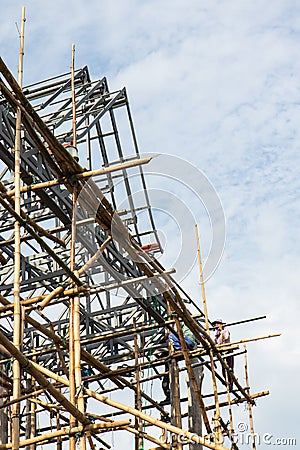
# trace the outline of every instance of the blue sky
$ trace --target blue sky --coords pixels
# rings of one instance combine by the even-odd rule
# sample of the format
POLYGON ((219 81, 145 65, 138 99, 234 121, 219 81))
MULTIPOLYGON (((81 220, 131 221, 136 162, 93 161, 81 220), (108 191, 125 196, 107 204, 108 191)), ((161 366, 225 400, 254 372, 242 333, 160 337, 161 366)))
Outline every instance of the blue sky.
MULTIPOLYGON (((270 388, 271 396, 260 401, 254 413, 256 432, 269 432, 275 436, 300 438, 296 420, 298 413, 294 392, 299 392, 299 290, 299 225, 300 59, 300 4, 296 1, 238 0, 202 2, 198 0, 148 1, 129 0, 119 1, 30 1, 26 2, 27 12, 24 80, 26 84, 67 71, 70 64, 71 43, 76 43, 77 66, 88 65, 93 79, 106 75, 112 90, 127 86, 141 152, 169 153, 185 159, 205 173, 217 190, 225 210, 227 239, 222 261, 214 275, 207 284, 210 317, 221 316, 228 322, 267 313, 268 319, 262 323, 235 328, 231 331, 236 339, 282 331, 282 338, 249 345, 251 368, 250 376, 254 392, 270 388)), ((19 22, 22 3, 18 1, 0 0, 1 15, 0 40, 0 54, 15 74, 18 58, 18 39, 15 22, 19 22)), ((183 283, 195 299, 200 292, 196 267, 183 283)), ((166 259, 172 265, 174 243, 171 238, 166 259)), ((191 199, 190 208, 197 208, 191 199)))

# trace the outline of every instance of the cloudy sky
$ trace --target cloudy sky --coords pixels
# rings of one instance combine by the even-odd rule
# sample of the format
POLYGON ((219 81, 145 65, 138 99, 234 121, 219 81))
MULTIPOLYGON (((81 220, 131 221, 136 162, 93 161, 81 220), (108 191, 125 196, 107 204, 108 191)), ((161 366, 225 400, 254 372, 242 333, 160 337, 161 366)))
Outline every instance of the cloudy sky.
MULTIPOLYGON (((75 42, 77 66, 88 65, 93 79, 106 75, 112 89, 127 87, 141 152, 165 153, 183 158, 205 174, 217 191, 223 205, 226 218, 226 245, 220 265, 206 285, 210 317, 220 316, 229 321, 266 314, 267 319, 258 323, 232 329, 233 339, 282 332, 282 337, 249 344, 250 376, 253 391, 271 390, 271 395, 259 401, 253 415, 257 433, 269 433, 278 438, 297 438, 299 443, 298 411, 300 358, 299 343, 299 217, 300 76, 300 3, 295 0, 227 0, 185 0, 57 1, 27 0, 27 11, 24 83, 28 84, 69 70, 71 44, 75 42)), ((18 1, 0 0, 0 54, 15 74, 18 58, 18 37, 15 23, 19 22, 22 3, 18 1)), ((195 299, 199 298, 198 271, 196 266, 183 283, 195 299)), ((175 242, 170 239, 165 258, 172 264, 175 242)), ((197 205, 192 198, 189 207, 197 217, 197 205)), ((187 230, 192 230, 195 224, 188 223, 187 230)), ((263 444, 258 448, 270 448, 263 444)))

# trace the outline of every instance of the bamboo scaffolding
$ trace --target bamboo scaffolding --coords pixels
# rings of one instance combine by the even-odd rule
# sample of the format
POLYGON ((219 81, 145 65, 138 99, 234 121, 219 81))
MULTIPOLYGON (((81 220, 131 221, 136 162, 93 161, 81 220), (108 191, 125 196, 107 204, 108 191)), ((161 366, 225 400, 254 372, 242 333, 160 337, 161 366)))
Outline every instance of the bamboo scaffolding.
MULTIPOLYGON (((121 426, 136 436, 136 450, 146 438, 162 448, 169 448, 165 442, 161 442, 143 432, 142 423, 159 427, 163 430, 182 435, 209 448, 223 449, 222 444, 220 407, 227 406, 245 401, 251 406, 254 402, 254 398, 268 394, 262 393, 251 395, 248 387, 243 388, 229 368, 222 353, 234 349, 234 345, 220 347, 215 345, 209 333, 207 305, 204 287, 200 247, 199 242, 200 272, 201 287, 204 292, 205 315, 206 325, 204 329, 189 312, 168 271, 162 270, 158 263, 143 252, 126 231, 121 222, 117 222, 116 228, 118 237, 117 241, 135 261, 142 276, 104 286, 89 288, 81 285, 80 276, 90 267, 110 241, 110 236, 84 266, 75 272, 75 251, 76 221, 72 216, 70 266, 67 271, 69 288, 60 286, 49 294, 21 300, 19 295, 19 307, 34 305, 24 317, 26 321, 55 343, 42 350, 43 354, 57 352, 62 368, 69 379, 60 376, 40 365, 30 361, 14 347, 9 348, 18 362, 23 361, 26 370, 32 374, 36 370, 34 378, 63 406, 56 406, 60 409, 64 407, 70 414, 70 428, 74 430, 76 423, 74 418, 82 424, 80 442, 81 450, 85 450, 85 435, 92 450, 96 450, 92 439, 93 431, 89 431, 89 418, 84 415, 85 410, 83 393, 103 403, 118 409, 117 415, 127 412, 135 417, 137 427, 121 426), (178 327, 186 368, 193 385, 193 368, 190 363, 190 356, 209 354, 210 366, 206 359, 201 364, 206 365, 212 374, 215 403, 206 407, 203 413, 207 418, 206 411, 216 408, 215 421, 215 442, 182 430, 180 413, 181 401, 178 388, 178 356, 172 355, 173 372, 177 397, 174 402, 177 409, 175 415, 175 426, 164 423, 167 415, 161 407, 141 390, 141 383, 145 381, 139 378, 139 373, 146 365, 140 362, 137 343, 138 332, 166 325, 170 327, 175 321, 170 321, 138 327, 134 321, 132 329, 104 333, 100 336, 81 340, 80 332, 80 296, 101 292, 122 287, 129 293, 128 285, 147 280, 162 292, 165 301, 190 329, 203 346, 202 351, 188 352, 179 323, 178 327), (80 346, 132 334, 134 342, 134 354, 129 350, 122 355, 123 362, 134 357, 136 373, 136 383, 129 382, 119 375, 130 372, 129 368, 112 370, 85 350, 80 346), (115 384, 115 389, 122 389, 128 387, 135 392, 136 408, 132 408, 107 398, 87 388, 82 389, 81 368, 81 358, 101 373, 87 378, 88 381, 110 378, 115 384), (30 312, 37 308, 58 304, 66 300, 70 302, 69 338, 67 342, 56 335, 53 328, 49 330, 29 317, 30 312), (227 402, 219 402, 216 378, 228 386, 228 381, 232 380, 237 387, 235 400, 231 400, 229 389, 227 393, 227 402), (165 419, 160 421, 144 413, 141 407, 141 398, 146 398, 151 404, 144 409, 154 407, 161 411, 165 419), (225 381, 215 372, 214 363, 216 359, 226 371, 225 381), (62 349, 69 348, 70 364, 68 373, 63 356, 62 349), (62 385, 69 388, 70 402, 65 398, 58 389, 62 385), (53 386, 42 374, 58 382, 53 386), (243 394, 243 399, 239 398, 239 391, 243 394)), ((18 189, 19 193, 34 190, 39 196, 39 190, 63 183, 71 193, 73 198, 73 216, 76 208, 76 195, 84 185, 83 180, 100 171, 85 171, 70 156, 51 133, 15 84, 15 81, 0 58, 0 69, 14 94, 13 96, 0 79, 0 87, 4 96, 21 112, 26 130, 44 157, 49 160, 48 148, 53 150, 53 159, 50 165, 58 179, 18 189)), ((94 205, 96 199, 101 201, 96 221, 109 234, 111 230, 114 212, 112 207, 99 190, 92 190, 97 185, 92 184, 85 201, 94 205)), ((72 65, 71 70, 73 123, 73 145, 76 146, 76 106, 74 76, 74 46, 72 46, 72 65)), ((70 438, 71 444, 70 448, 75 450, 73 434, 68 433, 48 438, 57 441, 57 450, 62 450, 62 441, 70 438)), ((15 189, 4 193, 0 198, 1 205, 11 205, 7 199, 19 195, 15 189)), ((103 174, 118 170, 125 170, 125 162, 117 166, 101 169, 103 174)), ((4 304, 0 311, 10 313, 12 305, 2 300, 0 295, 0 302, 4 304)), ((236 344, 278 336, 278 334, 240 341, 236 344)), ((39 403, 46 409, 53 404, 32 399, 31 404, 39 403)), ((38 243, 55 259, 49 252, 51 248, 41 239, 38 243)), ((34 239, 37 229, 29 226, 27 230, 34 239)), ((61 431, 60 419, 64 418, 57 414, 57 431, 61 431)), ((19 222, 19 218, 14 210, 13 217, 19 222)), ((197 396, 203 401, 199 387, 197 396)), ((233 430, 232 419, 230 415, 230 429, 233 430)), ((0 342, 6 342, 0 334, 0 342)), ((27 445, 36 446, 35 441, 27 445)), ((24 220, 20 210, 19 216, 24 220)), ((175 447, 180 448, 178 441, 175 447)), ((19 395, 17 402, 23 397, 19 395)), ((101 388, 105 385, 99 382, 101 388)))
MULTIPOLYGON (((13 342, 16 348, 20 350, 22 339, 22 314, 20 302, 20 280, 21 262, 20 227, 21 229, 20 221, 16 220, 14 228, 15 245, 14 256, 14 319, 13 342)), ((15 192, 14 207, 16 214, 20 216, 21 212, 20 192, 21 174, 21 134, 22 122, 21 109, 17 107, 15 142, 14 152, 15 156, 14 178, 15 192)), ((20 403, 16 402, 12 404, 12 446, 13 450, 19 450, 20 430, 20 403)), ((20 89, 22 89, 23 75, 24 38, 25 24, 26 18, 24 6, 22 12, 20 36, 20 47, 18 73, 18 82, 20 89)), ((19 362, 16 358, 12 363, 13 385, 13 400, 18 399, 21 394, 21 367, 19 362)))

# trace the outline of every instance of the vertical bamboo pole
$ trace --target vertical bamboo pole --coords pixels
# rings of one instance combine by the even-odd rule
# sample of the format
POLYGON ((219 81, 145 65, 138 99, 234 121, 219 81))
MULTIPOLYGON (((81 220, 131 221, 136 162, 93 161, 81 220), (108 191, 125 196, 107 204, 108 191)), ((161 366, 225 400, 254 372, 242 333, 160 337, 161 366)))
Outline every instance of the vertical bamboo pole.
POLYGON ((72 122, 73 138, 73 142, 72 144, 75 148, 77 144, 76 123, 76 105, 75 84, 75 45, 73 42, 72 47, 72 52, 71 73, 71 80, 72 100, 72 122))
MULTIPOLYGON (((211 368, 212 380, 213 388, 215 403, 215 413, 214 422, 215 440, 216 444, 222 444, 222 431, 220 421, 220 409, 218 395, 216 377, 215 373, 215 369, 212 349, 210 348, 209 352, 211 368)), ((204 283, 202 262, 201 255, 200 240, 199 236, 198 225, 195 225, 196 233, 197 249, 197 253, 199 268, 200 279, 201 289, 202 295, 203 307, 205 318, 206 332, 210 335, 209 327, 208 312, 205 289, 204 283)))
MULTIPOLYGON (((174 349, 170 340, 169 342, 169 352, 171 356, 171 361, 169 365, 170 390, 171 408, 171 414, 172 422, 176 427, 181 428, 182 423, 181 416, 180 392, 179 375, 178 364, 176 359, 174 356, 174 349)), ((173 447, 178 450, 182 450, 183 446, 179 441, 179 437, 176 435, 172 435, 172 441, 173 447)), ((167 305, 167 312, 170 317, 172 312, 171 310, 169 302, 167 305)))
MULTIPOLYGON (((35 402, 31 402, 30 407, 30 439, 34 438, 36 434, 36 413, 37 405, 35 402)), ((30 445, 29 450, 35 450, 36 448, 36 443, 35 445, 34 443, 30 445)), ((31 386, 34 386, 35 382, 35 380, 32 376, 31 378, 31 386)), ((34 355, 32 359, 35 363, 37 359, 34 355)), ((33 397, 36 398, 37 398, 37 396, 33 397)))
MULTIPOLYGON (((70 394, 70 402, 75 405, 76 403, 76 393, 75 370, 75 358, 74 337, 75 299, 72 295, 70 299, 69 316, 69 372, 70 394)), ((72 198, 72 216, 71 231, 70 254, 70 268, 73 272, 75 268, 75 252, 76 230, 76 184, 74 184, 72 198)), ((73 143, 76 142, 76 116, 74 119, 74 109, 76 109, 75 99, 74 76, 75 47, 72 43, 71 75, 72 100, 73 120, 73 143)), ((69 442, 69 446, 70 450, 75 450, 76 444, 75 437, 70 435, 69 442)), ((76 423, 75 418, 70 414, 70 427, 75 427, 76 423)))
MULTIPOLYGON (((252 406, 250 402, 247 402, 247 406, 249 418, 250 429, 252 441, 252 450, 256 450, 255 436, 253 418, 252 410, 252 406)), ((248 371, 247 351, 247 346, 245 342, 244 345, 244 351, 245 349, 244 358, 244 364, 245 374, 246 388, 248 392, 249 396, 250 394, 250 389, 248 371)))
MULTIPOLYGON (((80 330, 80 298, 77 294, 74 298, 74 363, 75 383, 75 387, 77 394, 77 406, 79 410, 84 414, 85 410, 84 391, 82 387, 81 364, 81 353, 80 330)), ((84 434, 80 438, 80 450, 86 450, 86 439, 84 434)), ((78 273, 76 270, 75 273, 78 277, 78 273)))
MULTIPOLYGON (((25 439, 30 439, 31 423, 31 413, 30 415, 31 409, 31 403, 32 403, 28 398, 26 401, 26 407, 25 412, 26 418, 25 435, 25 439)), ((28 391, 30 390, 32 385, 31 378, 30 374, 26 374, 26 388, 28 391)), ((25 446, 25 450, 30 450, 30 445, 25 446)))
MULTIPOLYGON (((202 412, 198 401, 198 397, 194 388, 193 384, 188 376, 188 430, 197 434, 198 435, 202 436, 202 412)), ((203 366, 199 364, 199 359, 194 357, 190 359, 190 362, 193 367, 193 369, 195 376, 199 382, 200 393, 203 379, 203 366)), ((192 441, 189 445, 189 450, 203 450, 203 446, 200 444, 192 443, 192 441)))
POLYGON ((185 341, 184 336, 178 317, 175 315, 174 317, 178 335, 179 337, 186 366, 189 380, 195 392, 197 400, 199 404, 202 416, 208 433, 211 433, 211 430, 205 407, 201 394, 200 384, 203 380, 199 379, 199 385, 196 379, 190 360, 187 346, 185 341))
MULTIPOLYGON (((74 343, 72 346, 73 354, 72 352, 73 358, 72 365, 74 369, 74 375, 71 376, 73 381, 72 390, 72 398, 75 404, 76 403, 79 410, 83 413, 85 412, 84 394, 82 386, 81 365, 80 319, 80 297, 76 294, 71 300, 72 305, 71 310, 72 310, 73 318, 71 321, 73 325, 72 336, 74 343)), ((75 45, 72 43, 71 79, 72 99, 72 108, 73 122, 72 120, 73 140, 72 144, 75 148, 77 144, 76 127, 76 106, 75 83, 75 45)), ((72 200, 72 223, 71 256, 70 268, 73 272, 75 268, 75 254, 76 232, 76 218, 77 186, 75 182, 73 189, 72 200)), ((86 439, 84 433, 80 438, 80 450, 86 450, 86 439)), ((80 275, 75 271, 76 276, 80 275)), ((73 440, 71 446, 74 446, 73 440)))
MULTIPOLYGON (((136 382, 135 401, 135 408, 140 411, 142 411, 141 389, 140 382, 139 354, 137 335, 136 326, 136 320, 137 319, 133 318, 134 336, 134 345, 135 367, 135 378, 136 382)), ((142 450, 143 440, 140 433, 143 433, 143 424, 141 418, 135 417, 135 428, 140 434, 135 435, 135 450, 142 450)))
MULTIPOLYGON (((176 359, 173 355, 174 351, 172 348, 171 353, 171 398, 172 414, 172 418, 176 427, 181 428, 182 426, 181 413, 180 394, 179 375, 178 364, 176 359)), ((179 437, 173 434, 173 443, 176 450, 182 450, 182 443, 179 442, 179 437)))
MULTIPOLYGON (((61 428, 60 417, 60 412, 61 411, 57 410, 56 415, 56 428, 58 432, 61 428)), ((62 438, 60 437, 58 437, 56 443, 56 449, 58 450, 62 450, 62 438)))
MULTIPOLYGON (((20 300, 20 281, 21 259, 20 230, 20 222, 16 221, 14 228, 14 239, 15 243, 14 262, 14 319, 13 342, 15 346, 19 349, 21 348, 22 320, 20 300)), ((21 211, 20 200, 21 166, 21 109, 18 107, 16 119, 15 150, 15 172, 14 176, 15 190, 15 211, 19 216, 21 211)), ((19 450, 20 430, 20 403, 15 403, 12 407, 12 450, 19 450)), ((22 12, 20 36, 20 46, 18 72, 18 83, 22 89, 23 77, 24 38, 25 24, 26 19, 25 12, 25 7, 23 7, 22 12)), ((13 374, 13 399, 19 398, 21 394, 21 368, 18 360, 13 360, 13 364, 12 368, 13 374)))
POLYGON ((234 445, 234 434, 233 417, 231 401, 231 397, 229 384, 228 375, 226 371, 226 380, 227 398, 228 403, 229 419, 229 436, 230 438, 233 442, 233 447, 234 445))
MULTIPOLYGON (((8 408, 2 408, 2 404, 6 402, 9 395, 7 391, 7 388, 1 385, 1 381, 0 383, 0 392, 1 396, 0 401, 0 444, 7 444, 8 442, 8 408), (2 394, 7 394, 7 399, 6 397, 2 397, 2 394)), ((2 365, 0 365, 1 370, 2 369, 2 365)), ((1 357, 1 352, 0 355, 1 357)))

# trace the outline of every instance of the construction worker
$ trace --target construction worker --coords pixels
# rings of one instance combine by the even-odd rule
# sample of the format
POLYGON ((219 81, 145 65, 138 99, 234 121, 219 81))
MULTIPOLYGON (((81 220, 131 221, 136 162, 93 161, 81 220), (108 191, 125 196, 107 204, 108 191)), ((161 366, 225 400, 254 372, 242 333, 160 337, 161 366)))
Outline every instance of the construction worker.
MULTIPOLYGON (((168 360, 165 364, 165 374, 162 380, 162 388, 166 398, 159 404, 164 405, 170 403, 170 391, 169 368, 169 363, 168 360)), ((196 342, 195 338, 193 334, 185 324, 181 323, 181 325, 185 341, 189 350, 192 350, 195 346, 196 342)), ((182 348, 179 337, 174 333, 173 333, 168 329, 165 334, 165 339, 171 343, 173 347, 176 352, 181 350, 182 348)), ((169 347, 165 346, 160 349, 160 353, 153 352, 159 357, 166 356, 168 355, 168 348, 169 347)))
MULTIPOLYGON (((230 331, 226 328, 224 323, 222 319, 217 319, 212 323, 214 327, 215 331, 215 343, 217 346, 221 346, 221 345, 230 343, 230 331)), ((233 371, 234 365, 234 359, 233 355, 231 355, 225 358, 225 359, 230 369, 233 371)), ((231 377, 229 381, 228 379, 229 387, 231 390, 232 388, 233 383, 231 377)), ((222 369, 223 375, 226 380, 226 373, 223 367, 222 369)))
MULTIPOLYGON (((189 350, 192 350, 195 346, 195 337, 188 327, 183 323, 179 324, 181 325, 185 341, 189 350)), ((181 345, 179 337, 173 333, 169 330, 167 330, 167 337, 168 339, 171 343, 172 344, 175 351, 181 350, 181 345)))

